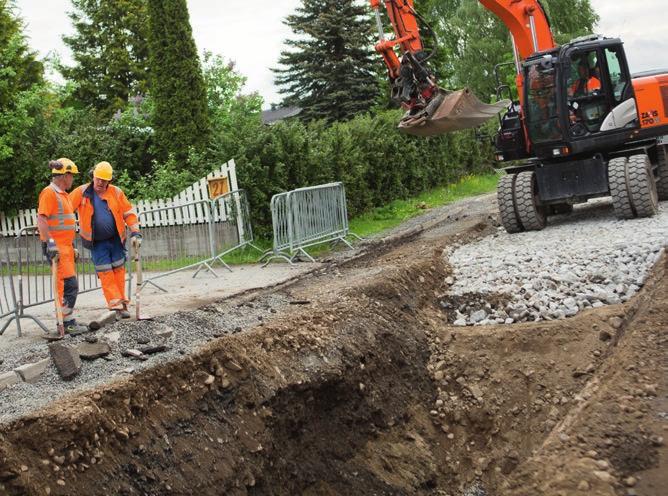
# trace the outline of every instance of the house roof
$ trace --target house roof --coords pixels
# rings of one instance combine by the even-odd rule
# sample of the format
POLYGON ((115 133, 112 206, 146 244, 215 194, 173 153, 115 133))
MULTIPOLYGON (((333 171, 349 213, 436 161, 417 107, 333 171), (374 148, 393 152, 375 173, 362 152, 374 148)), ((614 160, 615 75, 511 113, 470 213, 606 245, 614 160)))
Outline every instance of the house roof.
POLYGON ((302 110, 300 107, 292 106, 290 107, 286 107, 270 110, 266 110, 261 113, 262 120, 264 124, 270 124, 298 115, 302 110))

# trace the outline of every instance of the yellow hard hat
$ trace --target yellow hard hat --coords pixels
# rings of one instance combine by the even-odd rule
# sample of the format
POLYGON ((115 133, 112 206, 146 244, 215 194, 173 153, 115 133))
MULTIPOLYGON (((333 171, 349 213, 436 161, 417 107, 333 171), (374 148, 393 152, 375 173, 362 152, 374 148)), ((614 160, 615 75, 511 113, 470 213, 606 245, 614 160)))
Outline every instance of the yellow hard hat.
POLYGON ((95 166, 93 172, 93 176, 102 180, 111 181, 113 176, 113 169, 110 163, 105 161, 102 161, 95 166))
POLYGON ((75 174, 79 174, 78 168, 75 163, 71 160, 63 157, 58 159, 57 161, 53 161, 48 164, 51 166, 53 176, 54 175, 60 175, 68 173, 75 174))

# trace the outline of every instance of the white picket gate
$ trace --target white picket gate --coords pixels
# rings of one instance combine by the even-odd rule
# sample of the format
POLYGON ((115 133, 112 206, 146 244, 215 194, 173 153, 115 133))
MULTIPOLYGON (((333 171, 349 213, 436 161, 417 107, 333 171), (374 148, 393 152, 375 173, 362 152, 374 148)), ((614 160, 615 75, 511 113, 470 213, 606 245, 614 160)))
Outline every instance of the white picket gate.
MULTIPOLYGON (((232 159, 190 186, 177 195, 171 198, 146 201, 142 200, 135 203, 136 209, 138 214, 158 209, 164 209, 170 207, 176 207, 201 200, 209 200, 208 179, 227 177, 230 192, 238 189, 235 161, 232 159)), ((142 216, 142 227, 154 227, 180 225, 201 224, 207 221, 206 214, 200 205, 195 205, 185 209, 161 210, 142 216)), ((12 237, 17 235, 23 228, 36 225, 37 221, 37 208, 19 210, 17 215, 10 217, 5 216, 4 212, 0 212, 0 237, 12 237)))

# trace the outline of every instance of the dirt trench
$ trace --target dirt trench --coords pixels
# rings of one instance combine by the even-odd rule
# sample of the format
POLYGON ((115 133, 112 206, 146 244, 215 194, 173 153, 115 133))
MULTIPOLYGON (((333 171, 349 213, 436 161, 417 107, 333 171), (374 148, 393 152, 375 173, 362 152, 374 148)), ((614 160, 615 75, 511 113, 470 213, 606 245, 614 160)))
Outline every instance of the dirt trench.
MULTIPOLYGON (((665 416, 666 409, 665 347, 668 324, 668 287, 665 255, 641 293, 628 304, 588 311, 566 320, 507 326, 452 327, 448 310, 441 304, 449 269, 441 249, 454 238, 448 236, 435 246, 415 238, 374 258, 366 257, 288 289, 291 295, 315 301, 252 330, 210 342, 200 352, 91 391, 74 395, 0 428, 0 494, 70 494, 389 495, 479 495, 662 494, 666 481, 665 416)), ((486 233, 488 224, 475 224, 464 235, 470 238, 486 233)))

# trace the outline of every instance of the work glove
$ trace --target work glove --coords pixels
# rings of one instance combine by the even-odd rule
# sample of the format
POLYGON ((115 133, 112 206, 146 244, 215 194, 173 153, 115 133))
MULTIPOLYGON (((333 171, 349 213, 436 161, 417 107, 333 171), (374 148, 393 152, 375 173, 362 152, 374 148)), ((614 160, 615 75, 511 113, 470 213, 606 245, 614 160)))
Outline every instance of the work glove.
POLYGON ((140 247, 142 242, 143 238, 140 232, 136 231, 131 233, 131 240, 135 245, 138 249, 140 247))
POLYGON ((56 243, 53 239, 49 239, 48 242, 42 242, 42 250, 44 255, 49 263, 52 263, 53 259, 57 257, 59 253, 56 243))
POLYGON ((74 259, 75 263, 79 261, 80 257, 80 255, 78 249, 73 247, 74 259))

